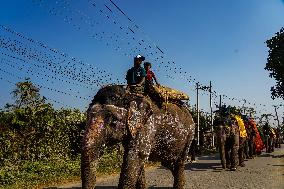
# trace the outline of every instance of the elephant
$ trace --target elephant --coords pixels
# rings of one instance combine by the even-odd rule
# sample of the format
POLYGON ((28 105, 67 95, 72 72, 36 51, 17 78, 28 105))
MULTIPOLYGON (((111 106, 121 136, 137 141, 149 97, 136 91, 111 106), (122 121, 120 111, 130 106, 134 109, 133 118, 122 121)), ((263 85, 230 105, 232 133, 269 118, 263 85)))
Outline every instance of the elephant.
POLYGON ((256 132, 254 126, 252 124, 252 120, 247 116, 243 115, 242 118, 244 122, 247 134, 247 140, 245 142, 245 153, 246 159, 253 159, 256 155, 256 132))
POLYGON ((96 166, 98 163, 101 152, 102 146, 115 145, 121 141, 124 149, 123 160, 118 187, 122 189, 146 188, 146 183, 144 165, 148 160, 156 161, 160 161, 162 165, 170 170, 174 178, 173 188, 180 189, 184 188, 185 182, 185 177, 184 172, 187 155, 194 136, 195 125, 191 115, 186 107, 180 104, 170 102, 163 106, 160 106, 148 97, 137 94, 129 93, 125 87, 121 85, 110 85, 101 88, 95 96, 87 111, 87 126, 83 138, 81 162, 81 176, 83 189, 91 189, 95 188, 96 182, 96 166))
POLYGON ((273 128, 272 128, 267 124, 269 123, 265 123, 263 126, 264 142, 265 140, 266 153, 270 153, 274 151, 275 141, 276 136, 274 132, 273 128))
POLYGON ((245 165, 244 161, 245 157, 245 145, 247 141, 248 143, 248 136, 247 131, 246 129, 244 119, 243 121, 242 116, 239 112, 235 111, 235 114, 232 114, 233 118, 236 120, 239 131, 239 141, 238 158, 239 162, 238 163, 239 166, 244 167, 245 165))
POLYGON ((239 129, 235 119, 231 117, 229 113, 226 112, 226 108, 224 107, 218 111, 215 117, 213 122, 215 129, 217 140, 217 142, 219 147, 220 157, 223 170, 224 169, 228 168, 232 170, 232 171, 236 170, 238 163, 237 159, 238 155, 239 145, 239 129))
POLYGON ((279 127, 276 129, 275 128, 276 139, 275 144, 275 148, 281 148, 281 131, 279 127))

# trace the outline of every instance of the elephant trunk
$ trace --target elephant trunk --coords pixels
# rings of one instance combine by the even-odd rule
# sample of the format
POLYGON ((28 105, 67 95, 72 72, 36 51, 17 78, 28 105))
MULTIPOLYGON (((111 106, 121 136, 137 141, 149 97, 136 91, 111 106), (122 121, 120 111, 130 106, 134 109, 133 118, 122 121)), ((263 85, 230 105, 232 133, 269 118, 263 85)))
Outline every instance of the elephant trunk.
POLYGON ((98 161, 98 159, 100 155, 101 148, 105 142, 104 141, 104 134, 103 130, 104 126, 104 121, 103 116, 98 115, 94 116, 90 116, 85 133, 84 134, 82 150, 81 161, 81 173, 82 185, 82 189, 91 189, 95 188, 96 182, 96 169, 98 161))

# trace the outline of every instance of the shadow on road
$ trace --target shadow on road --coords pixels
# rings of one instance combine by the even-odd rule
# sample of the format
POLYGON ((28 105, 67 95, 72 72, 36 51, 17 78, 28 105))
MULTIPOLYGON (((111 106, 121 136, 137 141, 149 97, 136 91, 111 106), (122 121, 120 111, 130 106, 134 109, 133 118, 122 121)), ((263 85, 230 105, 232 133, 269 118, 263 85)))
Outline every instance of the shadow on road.
MULTIPOLYGON (((115 186, 96 186, 95 189, 117 189, 117 187, 115 186)), ((53 187, 50 187, 46 188, 43 189, 82 189, 82 187, 77 187, 63 188, 53 187)), ((172 189, 172 187, 157 187, 154 185, 155 186, 150 186, 149 189, 172 189)))
POLYGON ((284 154, 279 155, 275 155, 267 153, 266 154, 262 154, 257 157, 266 157, 279 158, 284 158, 284 154))
POLYGON ((198 160, 218 160, 219 158, 219 154, 214 154, 216 155, 204 156, 198 157, 198 160))
POLYGON ((220 163, 197 163, 199 162, 191 164, 186 164, 185 169, 185 170, 196 171, 205 171, 212 170, 216 172, 217 170, 217 172, 222 170, 222 167, 220 163))

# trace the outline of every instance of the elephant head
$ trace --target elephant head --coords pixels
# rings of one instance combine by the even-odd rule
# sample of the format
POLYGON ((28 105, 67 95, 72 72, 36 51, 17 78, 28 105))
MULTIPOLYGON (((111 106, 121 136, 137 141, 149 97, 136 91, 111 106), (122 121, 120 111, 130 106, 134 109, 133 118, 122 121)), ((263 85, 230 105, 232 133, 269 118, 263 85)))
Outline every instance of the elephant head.
MULTIPOLYGON (((87 115, 87 127, 84 134, 82 150, 82 166, 81 171, 83 188, 94 188, 96 179, 96 167, 102 146, 115 144, 118 142, 122 142, 128 145, 131 141, 135 141, 134 148, 139 150, 139 156, 148 156, 150 152, 150 146, 145 147, 144 141, 150 141, 149 137, 151 136, 154 130, 153 125, 152 111, 150 102, 143 97, 127 94, 122 86, 108 86, 98 92, 88 110, 87 115)), ((128 150, 132 147, 125 146, 128 150)))

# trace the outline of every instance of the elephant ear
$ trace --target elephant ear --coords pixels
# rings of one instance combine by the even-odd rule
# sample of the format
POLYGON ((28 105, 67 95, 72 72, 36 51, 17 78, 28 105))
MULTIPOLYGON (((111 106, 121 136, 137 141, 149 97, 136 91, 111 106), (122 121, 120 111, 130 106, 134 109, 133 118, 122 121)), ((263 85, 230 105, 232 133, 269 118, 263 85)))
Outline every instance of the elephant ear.
POLYGON ((143 98, 138 98, 135 100, 131 100, 129 104, 127 120, 127 125, 130 132, 134 139, 137 133, 137 132, 145 127, 145 125, 150 117, 153 113, 151 106, 151 103, 147 100, 143 98))

